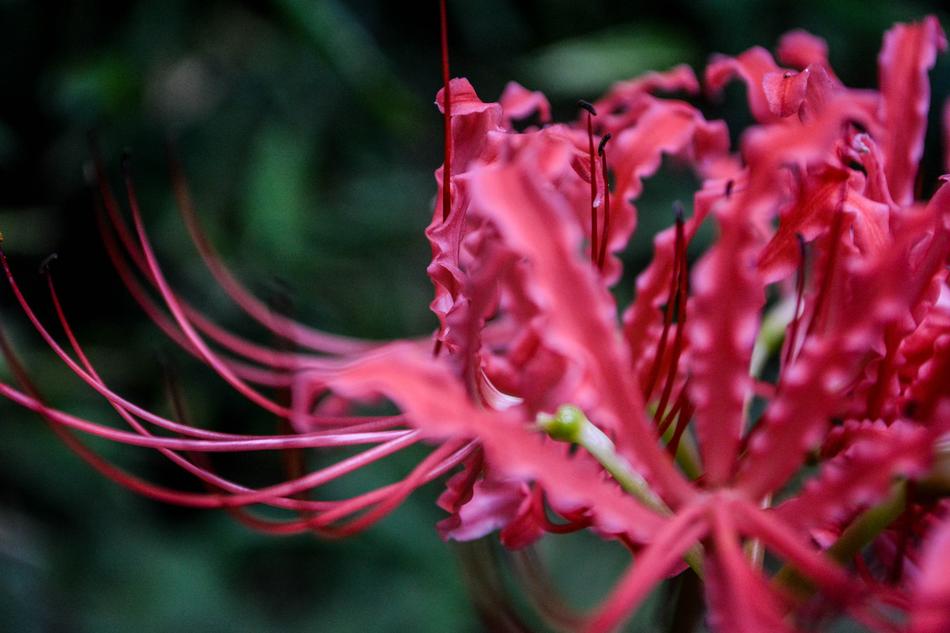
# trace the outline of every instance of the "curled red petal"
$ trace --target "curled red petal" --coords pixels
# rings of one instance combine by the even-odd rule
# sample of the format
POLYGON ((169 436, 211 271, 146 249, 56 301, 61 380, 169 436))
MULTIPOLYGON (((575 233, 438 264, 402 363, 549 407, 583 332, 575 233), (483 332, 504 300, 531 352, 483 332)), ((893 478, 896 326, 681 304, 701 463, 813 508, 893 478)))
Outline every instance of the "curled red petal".
POLYGON ((805 98, 810 74, 810 70, 806 69, 800 72, 782 71, 773 71, 765 74, 762 80, 762 84, 770 112, 777 117, 784 118, 798 113, 805 98))
POLYGON ((705 502, 699 502, 685 508, 665 525, 656 535, 650 544, 641 551, 607 598, 601 604, 584 628, 585 633, 605 633, 612 631, 631 615, 650 591, 665 578, 670 568, 678 564, 682 556, 699 542, 708 531, 708 526, 702 515, 705 511, 705 502))
POLYGON ((724 506, 714 506, 710 512, 714 545, 704 567, 707 576, 706 591, 709 613, 708 621, 712 630, 718 633, 734 633, 789 632, 793 630, 785 621, 782 605, 776 592, 769 586, 761 572, 752 568, 738 543, 739 534, 732 518, 724 506))
POLYGON ((935 275, 941 274, 950 248, 950 186, 938 190, 916 225, 908 223, 885 250, 851 280, 862 292, 852 294, 850 302, 838 304, 837 328, 820 335, 809 338, 796 362, 782 375, 782 391, 769 407, 762 422, 751 437, 748 456, 739 475, 740 486, 756 499, 777 488, 796 470, 804 453, 819 442, 842 392, 862 369, 861 361, 867 357, 869 346, 880 341, 886 324, 901 321, 923 298, 935 275))
POLYGON ((916 580, 911 602, 910 624, 909 629, 910 633, 942 633, 950 629, 950 576, 947 571, 950 560, 950 517, 944 517, 928 537, 924 549, 920 573, 916 580))
MULTIPOLYGON (((451 81, 452 109, 452 183, 443 183, 443 167, 436 170, 436 179, 440 188, 451 187, 451 208, 447 214, 443 209, 443 195, 438 196, 432 219, 425 232, 432 249, 432 260, 426 270, 435 287, 435 295, 429 306, 440 320, 439 340, 449 342, 450 349, 455 346, 449 322, 452 312, 465 310, 466 300, 464 296, 466 280, 461 261, 462 243, 466 236, 467 214, 470 198, 469 186, 464 176, 474 163, 490 160, 496 149, 492 134, 501 131, 502 108, 499 104, 481 102, 468 80, 456 78, 451 81)), ((439 90, 436 102, 442 109, 443 90, 439 90)))
POLYGON ((522 503, 528 495, 528 486, 524 481, 512 480, 482 479, 474 485, 471 497, 467 502, 460 506, 456 513, 440 522, 437 527, 441 537, 446 540, 466 541, 480 538, 507 526, 517 517, 522 503))
POLYGON ((544 124, 551 121, 551 109, 550 104, 545 95, 539 91, 531 91, 516 82, 511 81, 506 86, 499 100, 503 113, 503 119, 509 127, 513 120, 525 119, 536 113, 540 122, 544 124))
POLYGON ((924 428, 897 421, 889 427, 884 427, 868 439, 860 440, 844 452, 824 464, 819 475, 808 482, 802 491, 777 509, 778 514, 790 525, 804 532, 828 522, 836 523, 847 519, 858 509, 869 507, 885 497, 895 477, 924 474, 932 459, 933 434, 924 428))
POLYGON ((691 355, 689 393, 695 407, 697 435, 700 443, 707 485, 720 486, 731 476, 741 436, 746 400, 751 397, 751 381, 749 369, 753 346, 759 329, 759 312, 764 304, 764 282, 756 267, 757 241, 741 215, 741 199, 718 216, 722 235, 695 268, 692 278, 694 298, 687 330, 692 350, 691 355))
POLYGON ((436 440, 455 438, 478 438, 484 450, 486 461, 498 478, 538 482, 557 508, 591 509, 595 524, 607 533, 616 534, 624 533, 638 541, 649 539, 665 520, 641 506, 612 483, 605 481, 599 468, 589 462, 569 458, 558 444, 533 431, 513 412, 492 412, 473 405, 445 362, 433 358, 426 348, 403 343, 391 345, 352 364, 329 381, 334 389, 355 397, 381 392, 401 408, 409 421, 427 437, 436 440))
POLYGON ((799 28, 784 34, 780 39, 777 49, 777 57, 781 63, 800 69, 804 69, 810 65, 815 64, 823 66, 830 72, 830 66, 828 62, 828 45, 824 39, 799 28))
POLYGON ((581 258, 581 229, 572 219, 572 211, 562 196, 543 185, 545 170, 557 170, 559 155, 561 172, 569 170, 570 148, 556 139, 524 148, 515 161, 473 173, 474 204, 480 213, 493 219, 509 245, 526 257, 533 273, 531 290, 547 321, 546 343, 573 360, 591 386, 590 393, 578 394, 577 402, 581 407, 594 406, 598 423, 618 433, 621 448, 673 503, 679 503, 693 495, 686 481, 652 439, 652 432, 643 413, 643 403, 631 372, 629 358, 616 330, 613 300, 591 266, 581 258))
POLYGON ((883 46, 878 59, 881 97, 882 95, 880 118, 883 124, 883 136, 881 144, 885 157, 885 167, 891 192, 897 204, 906 205, 913 201, 917 167, 922 155, 930 96, 928 73, 935 63, 937 52, 945 50, 948 43, 936 16, 929 16, 920 22, 909 24, 898 24, 885 34, 883 46))
POLYGON ((763 81, 769 73, 783 71, 777 65, 769 52, 762 47, 753 47, 736 57, 720 56, 714 57, 706 69, 704 78, 707 92, 718 95, 728 82, 737 76, 745 82, 747 89, 747 98, 751 112, 757 121, 764 123, 775 120, 776 116, 769 105, 769 101, 763 88, 763 81))

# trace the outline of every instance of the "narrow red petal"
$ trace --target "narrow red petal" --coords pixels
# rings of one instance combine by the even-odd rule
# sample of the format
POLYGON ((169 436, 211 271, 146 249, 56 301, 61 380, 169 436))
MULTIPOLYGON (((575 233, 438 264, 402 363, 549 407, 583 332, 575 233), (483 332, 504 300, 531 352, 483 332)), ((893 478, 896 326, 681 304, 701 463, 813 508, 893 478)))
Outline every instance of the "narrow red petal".
POLYGON ((887 32, 878 60, 882 100, 880 116, 883 123, 884 136, 881 143, 885 158, 885 167, 890 190, 897 204, 906 205, 913 201, 918 164, 922 155, 930 97, 928 73, 935 63, 937 52, 945 50, 948 43, 936 17, 929 16, 919 23, 897 25, 887 32))

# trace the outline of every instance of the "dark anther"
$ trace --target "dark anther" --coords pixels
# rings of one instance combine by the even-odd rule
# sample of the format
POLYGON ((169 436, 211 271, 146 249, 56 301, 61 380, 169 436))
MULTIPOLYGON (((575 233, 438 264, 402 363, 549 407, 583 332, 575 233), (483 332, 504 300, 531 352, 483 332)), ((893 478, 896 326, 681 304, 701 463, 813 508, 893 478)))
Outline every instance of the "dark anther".
POLYGON ((724 194, 726 198, 730 198, 732 194, 734 186, 734 180, 730 179, 726 184, 724 194))
POLYGON ((602 138, 599 144, 598 149, 598 155, 603 155, 605 148, 606 144, 609 142, 612 137, 611 133, 606 133, 602 138))
POLYGON ((856 119, 850 119, 846 122, 853 126, 857 132, 862 133, 867 133, 868 131, 866 125, 862 122, 856 119))
POLYGON ((917 414, 920 407, 918 402, 914 400, 910 400, 905 403, 903 409, 904 417, 913 419, 917 414))
POLYGON ((41 263, 38 269, 38 273, 45 276, 49 274, 49 269, 53 261, 58 260, 58 253, 54 252, 47 256, 41 263))
POLYGON ((853 170, 863 173, 866 177, 867 173, 866 169, 864 165, 854 160, 850 160, 848 163, 848 167, 853 170))
POLYGON ((673 208, 675 219, 677 223, 682 223, 684 220, 684 208, 681 202, 677 200, 673 202, 673 208))
POLYGON ((597 116, 597 113, 593 105, 589 102, 582 99, 577 101, 577 106, 585 110, 593 116, 597 116))

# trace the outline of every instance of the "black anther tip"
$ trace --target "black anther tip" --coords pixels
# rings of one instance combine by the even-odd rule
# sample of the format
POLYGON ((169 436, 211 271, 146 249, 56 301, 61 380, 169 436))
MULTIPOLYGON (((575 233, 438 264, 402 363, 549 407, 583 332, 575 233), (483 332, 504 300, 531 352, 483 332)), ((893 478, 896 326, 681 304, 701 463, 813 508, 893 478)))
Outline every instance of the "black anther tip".
POLYGON ((581 99, 577 101, 577 106, 582 109, 586 110, 587 112, 593 116, 597 116, 597 112, 592 104, 585 100, 581 99))
POLYGON ((41 263, 38 269, 38 273, 43 276, 45 276, 49 274, 52 262, 58 260, 58 253, 53 252, 44 259, 41 263))
POLYGON ((683 204, 678 200, 673 202, 673 209, 676 223, 682 223, 684 220, 684 213, 685 215, 683 204))

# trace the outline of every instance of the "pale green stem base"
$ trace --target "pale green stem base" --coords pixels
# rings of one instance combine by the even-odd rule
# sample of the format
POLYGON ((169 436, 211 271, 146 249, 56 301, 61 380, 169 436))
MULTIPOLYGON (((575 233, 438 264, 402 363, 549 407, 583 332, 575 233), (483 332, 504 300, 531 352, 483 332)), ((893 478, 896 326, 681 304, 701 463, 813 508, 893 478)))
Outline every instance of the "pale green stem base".
MULTIPOLYGON (((648 507, 665 516, 671 516, 671 510, 650 488, 644 477, 631 466, 627 460, 617 454, 613 441, 590 421, 578 407, 571 405, 562 405, 554 415, 540 414, 537 419, 538 427, 555 440, 568 442, 582 447, 589 452, 626 492, 648 507)), ((684 561, 702 578, 702 547, 696 546, 684 554, 684 561)))

